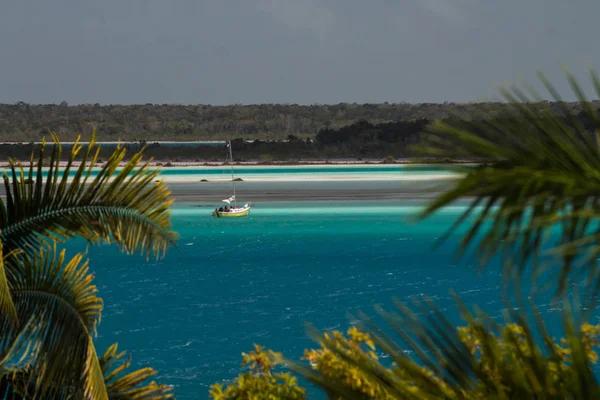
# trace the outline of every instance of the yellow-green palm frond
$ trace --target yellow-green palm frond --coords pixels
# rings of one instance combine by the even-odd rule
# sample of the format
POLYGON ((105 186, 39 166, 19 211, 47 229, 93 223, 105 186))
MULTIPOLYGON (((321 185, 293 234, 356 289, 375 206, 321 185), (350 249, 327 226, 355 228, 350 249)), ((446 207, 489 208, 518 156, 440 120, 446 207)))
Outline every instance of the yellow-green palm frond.
POLYGON ((97 296, 98 292, 97 287, 92 283, 94 276, 89 270, 88 260, 84 259, 84 253, 75 254, 70 260, 66 260, 66 250, 57 251, 56 245, 52 248, 42 248, 33 258, 25 257, 7 266, 6 271, 9 287, 15 298, 33 292, 39 292, 45 295, 55 296, 70 305, 90 334, 95 335, 97 326, 100 321, 103 302, 101 298, 97 296))
POLYGON ((331 398, 356 399, 374 398, 358 388, 376 388, 381 399, 564 399, 578 399, 599 398, 600 390, 591 365, 598 360, 597 350, 600 327, 581 323, 566 305, 562 315, 565 339, 557 344, 549 335, 534 308, 534 323, 530 323, 524 311, 512 309, 505 317, 505 326, 497 323, 481 311, 469 312, 457 297, 458 303, 467 326, 456 329, 431 302, 415 302, 416 312, 397 301, 398 312, 390 313, 378 309, 388 325, 384 329, 362 313, 358 327, 374 341, 378 352, 383 353, 381 359, 392 360, 388 365, 371 356, 370 351, 357 351, 348 340, 332 340, 312 329, 312 337, 328 352, 334 354, 340 362, 328 364, 336 366, 334 370, 320 365, 309 368, 300 363, 287 360, 288 367, 325 390, 331 398), (352 373, 359 384, 348 384, 348 373, 352 373), (346 368, 347 373, 341 373, 340 368, 346 368))
POLYGON ((0 240, 0 314, 6 317, 8 323, 16 323, 18 319, 13 299, 12 299, 6 274, 5 264, 4 260, 8 255, 4 255, 2 243, 0 240))
POLYGON ((156 383, 155 381, 147 382, 148 379, 157 374, 157 371, 151 368, 144 368, 126 373, 131 363, 131 356, 126 360, 121 360, 126 352, 118 352, 118 345, 115 343, 108 348, 100 359, 100 364, 103 372, 109 399, 114 400, 136 400, 153 399, 158 400, 175 398, 172 392, 172 387, 165 384, 156 383))
MULTIPOLYGON (((20 321, 25 322, 40 314, 45 316, 42 328, 31 345, 37 349, 35 356, 28 359, 28 370, 19 369, 14 376, 9 377, 26 389, 28 393, 42 393, 46 396, 62 398, 66 393, 83 398, 106 399, 107 393, 102 372, 93 342, 92 336, 99 321, 103 301, 96 295, 97 289, 92 283, 93 276, 88 273, 87 261, 82 263, 83 256, 79 254, 69 261, 65 261, 65 253, 43 249, 34 257, 19 257, 6 268, 7 279, 20 321)), ((8 318, 0 315, 0 331, 4 340, 12 340, 21 330, 19 325, 12 324, 8 318)))
MULTIPOLYGON (((513 111, 503 117, 482 115, 471 121, 447 121, 433 124, 419 150, 425 154, 447 157, 458 155, 488 162, 479 168, 464 171, 465 175, 456 181, 454 187, 438 197, 423 212, 422 217, 426 217, 461 198, 472 198, 471 204, 448 233, 466 221, 470 221, 462 242, 462 251, 475 242, 484 262, 494 254, 500 253, 512 260, 509 271, 519 276, 528 262, 532 262, 536 274, 546 269, 540 262, 542 248, 551 229, 558 229, 560 233, 553 255, 560 260, 560 290, 564 291, 572 271, 584 272, 597 279, 595 264, 600 247, 596 244, 600 238, 600 226, 594 225, 600 215, 600 143, 597 136, 600 120, 595 106, 586 100, 580 87, 569 74, 568 79, 584 110, 583 114, 588 126, 584 126, 573 111, 564 103, 549 82, 540 74, 542 82, 558 103, 552 108, 540 100, 539 96, 532 88, 529 96, 517 88, 501 91, 513 111)), ((600 80, 592 73, 593 82, 600 96, 600 80)))
POLYGON ((162 181, 154 182, 158 179, 159 170, 149 168, 148 162, 141 164, 142 152, 134 154, 121 170, 116 172, 125 155, 126 149, 119 146, 99 171, 92 179, 92 169, 96 163, 100 147, 95 143, 94 134, 81 159, 77 158, 83 147, 76 142, 64 168, 59 167, 62 150, 57 136, 53 134, 53 145, 49 159, 50 165, 47 171, 43 170, 47 148, 44 140, 36 162, 33 154, 27 167, 9 160, 10 168, 4 175, 6 202, 0 202, 0 238, 6 250, 21 249, 28 252, 34 252, 49 239, 61 241, 79 234, 93 244, 102 241, 115 242, 125 251, 129 253, 140 251, 148 257, 152 254, 163 255, 167 247, 176 241, 176 234, 171 230, 169 190, 162 181), (75 172, 73 178, 68 177, 72 168, 75 172), (73 166, 76 160, 81 162, 77 168, 73 166))

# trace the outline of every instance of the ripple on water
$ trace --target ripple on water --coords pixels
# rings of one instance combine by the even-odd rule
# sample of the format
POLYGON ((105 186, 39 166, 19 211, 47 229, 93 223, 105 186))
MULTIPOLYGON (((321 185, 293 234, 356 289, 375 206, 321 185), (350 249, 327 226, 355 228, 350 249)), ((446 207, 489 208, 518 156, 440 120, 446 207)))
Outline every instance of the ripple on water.
MULTIPOLYGON (((265 205, 265 211, 235 222, 198 217, 198 209, 186 209, 174 214, 174 228, 181 234, 180 245, 170 250, 162 261, 147 263, 143 257, 126 257, 114 248, 94 247, 89 250, 91 262, 105 307, 98 342, 101 351, 118 340, 119 348, 132 352, 134 367, 151 365, 159 369, 158 380, 175 385, 178 399, 206 399, 208 386, 234 378, 240 369, 241 353, 251 350, 254 343, 261 344, 292 357, 300 358, 304 349, 315 345, 306 335, 305 322, 313 323, 317 328, 345 330, 357 322, 348 319, 347 315, 361 310, 373 315, 373 305, 379 304, 389 311, 393 309, 392 296, 402 301, 429 296, 444 310, 451 321, 459 322, 459 312, 449 293, 452 287, 470 304, 478 304, 493 315, 500 315, 502 308, 498 275, 492 267, 479 276, 467 261, 456 262, 453 251, 457 238, 450 238, 448 244, 433 250, 434 237, 441 235, 458 214, 447 212, 418 225, 405 224, 406 210, 340 207, 335 214, 293 206, 285 210, 265 205)), ((542 308, 545 314, 556 313, 559 308, 547 304, 542 308)))

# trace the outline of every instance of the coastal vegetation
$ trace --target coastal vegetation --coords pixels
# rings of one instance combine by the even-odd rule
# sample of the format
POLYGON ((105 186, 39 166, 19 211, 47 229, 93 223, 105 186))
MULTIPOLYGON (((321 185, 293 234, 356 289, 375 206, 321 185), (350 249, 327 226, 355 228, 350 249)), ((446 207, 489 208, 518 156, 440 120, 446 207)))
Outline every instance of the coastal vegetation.
MULTIPOLYGON (((483 137, 491 126, 518 125, 524 135, 535 128, 535 124, 543 124, 553 120, 559 111, 557 103, 548 103, 538 102, 528 106, 536 109, 535 122, 504 107, 501 112, 496 106, 487 105, 491 110, 486 113, 483 104, 478 113, 474 113, 468 118, 459 113, 452 116, 437 120, 430 117, 375 123, 373 121, 361 120, 339 128, 324 128, 305 138, 291 134, 283 140, 263 140, 234 136, 232 147, 238 162, 254 162, 264 164, 308 161, 347 160, 381 163, 393 163, 400 159, 414 159, 424 155, 418 151, 430 135, 430 127, 435 123, 442 123, 465 127, 483 137)), ((225 158, 224 146, 217 144, 173 144, 165 145, 145 139, 124 144, 133 154, 146 145, 145 155, 168 166, 177 162, 223 162, 225 158)), ((11 157, 18 159, 27 159, 32 151, 39 151, 39 145, 32 143, 19 144, 0 144, 0 158, 11 157)), ((563 116, 563 122, 570 126, 575 123, 581 125, 592 134, 595 125, 585 111, 572 111, 582 109, 569 103, 564 106, 568 116, 563 116)), ((450 146, 456 151, 446 151, 443 157, 438 154, 428 153, 429 162, 453 162, 482 157, 465 153, 462 148, 450 146)), ((114 150, 109 145, 100 150, 99 159, 106 160, 114 150)), ((220 136, 221 141, 230 138, 226 136, 220 136)), ((596 106, 590 103, 590 108, 596 106)))
MULTIPOLYGON (((592 131, 581 122, 581 115, 564 103, 550 83, 540 75, 542 81, 556 101, 557 108, 544 107, 530 101, 538 96, 534 91, 527 95, 517 88, 502 91, 514 117, 499 121, 496 115, 476 120, 437 122, 428 128, 429 133, 415 150, 426 156, 454 157, 458 154, 492 161, 456 180, 455 185, 428 205, 419 217, 426 218, 461 198, 471 198, 471 204, 448 232, 466 224, 459 255, 473 248, 484 269, 491 256, 498 256, 502 260, 506 303, 504 322, 486 314, 475 306, 473 312, 455 295, 456 302, 464 321, 464 326, 455 327, 427 296, 415 300, 412 309, 396 299, 396 312, 390 312, 378 307, 376 312, 387 324, 378 324, 374 318, 363 313, 353 316, 354 326, 346 335, 338 331, 323 333, 309 327, 309 333, 319 347, 306 351, 304 360, 292 360, 279 353, 255 346, 254 352, 244 356, 245 364, 252 360, 258 366, 228 384, 214 384, 209 395, 214 399, 243 399, 264 398, 261 393, 280 393, 279 398, 296 399, 305 395, 291 375, 271 375, 276 367, 296 374, 315 384, 331 399, 587 399, 600 397, 600 389, 595 368, 600 327, 588 321, 595 311, 600 283, 600 272, 597 267, 600 234, 598 206, 600 202, 600 116, 595 105, 588 101, 573 76, 567 76, 592 131), (536 305, 541 293, 554 293, 553 305, 561 311, 562 340, 551 334, 536 305)), ((600 98, 600 79, 592 72, 592 82, 600 98)))
MULTIPOLYGON (((38 141, 51 130, 58 133, 62 141, 73 141, 79 135, 89 135, 95 128, 98 141, 126 140, 130 141, 181 140, 222 140, 232 138, 271 140, 282 140, 292 135, 302 138, 313 137, 321 129, 335 129, 350 125, 361 120, 368 120, 375 124, 393 121, 410 121, 420 119, 438 120, 454 115, 467 118, 478 110, 491 107, 500 112, 507 107, 501 103, 445 104, 352 104, 342 103, 335 105, 261 104, 257 105, 231 105, 225 106, 156 104, 134 105, 106 105, 94 104, 70 106, 66 103, 38 105, 19 102, 15 104, 0 104, 0 141, 16 141, 21 142, 38 141)), ((575 102, 572 107, 579 108, 575 102)))
POLYGON ((157 373, 152 367, 130 370, 131 362, 115 343, 102 353, 96 347, 94 341, 100 321, 103 304, 84 253, 68 255, 60 246, 69 239, 76 237, 85 239, 88 244, 115 244, 125 253, 161 257, 178 236, 171 230, 169 191, 163 183, 156 180, 158 172, 141 163, 141 153, 134 154, 120 173, 114 173, 127 154, 125 148, 117 148, 106 161, 105 168, 94 179, 87 179, 99 153, 94 140, 85 148, 76 144, 67 156, 68 166, 58 169, 62 149, 57 137, 53 136, 53 147, 42 146, 37 157, 32 154, 29 162, 24 165, 9 160, 10 168, 3 173, 6 200, 0 200, 0 394, 7 399, 27 398, 36 399, 166 399, 172 397, 172 387, 147 380, 157 373), (69 169, 75 169, 76 175, 69 180, 69 169), (42 165, 48 165, 50 170, 42 171, 42 165), (139 168, 135 174, 130 174, 134 168, 139 168))

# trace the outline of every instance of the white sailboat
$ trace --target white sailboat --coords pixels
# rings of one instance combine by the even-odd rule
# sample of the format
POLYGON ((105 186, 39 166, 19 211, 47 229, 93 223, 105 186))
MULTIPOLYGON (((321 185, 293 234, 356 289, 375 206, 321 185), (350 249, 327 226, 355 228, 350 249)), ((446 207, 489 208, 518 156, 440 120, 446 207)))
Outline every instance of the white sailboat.
POLYGON ((230 141, 227 141, 227 147, 229 151, 228 155, 229 161, 231 167, 233 195, 226 199, 222 200, 222 202, 227 204, 227 205, 214 210, 211 216, 218 217, 223 217, 227 218, 236 217, 241 217, 249 215, 251 207, 250 203, 245 203, 242 207, 238 207, 237 203, 235 187, 235 178, 233 165, 232 148, 230 141))

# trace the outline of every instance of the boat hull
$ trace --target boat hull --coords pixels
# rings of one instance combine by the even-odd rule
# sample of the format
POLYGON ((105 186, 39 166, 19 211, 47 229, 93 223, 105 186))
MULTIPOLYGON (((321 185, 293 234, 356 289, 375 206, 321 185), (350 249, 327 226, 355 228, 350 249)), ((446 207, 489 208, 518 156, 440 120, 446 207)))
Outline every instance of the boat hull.
POLYGON ((250 208, 249 208, 244 209, 231 211, 213 211, 212 215, 215 217, 222 218, 236 218, 241 217, 248 216, 250 212, 250 208))

